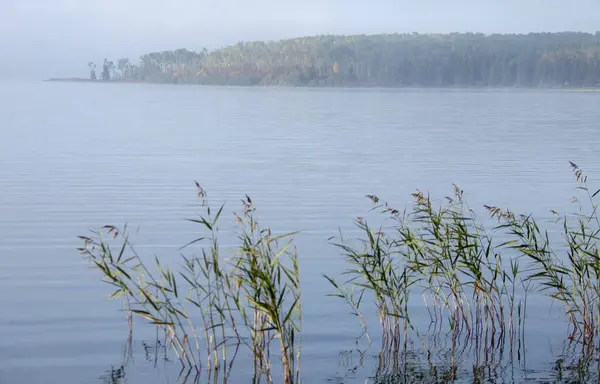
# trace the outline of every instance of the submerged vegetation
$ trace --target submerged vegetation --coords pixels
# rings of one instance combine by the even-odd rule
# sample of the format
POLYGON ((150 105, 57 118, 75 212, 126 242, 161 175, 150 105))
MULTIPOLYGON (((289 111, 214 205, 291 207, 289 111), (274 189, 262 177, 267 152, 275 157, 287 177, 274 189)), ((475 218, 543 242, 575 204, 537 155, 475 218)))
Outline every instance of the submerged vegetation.
POLYGON ((96 74, 96 63, 88 63, 91 80, 120 81, 220 85, 287 85, 310 86, 388 86, 392 87, 423 86, 439 87, 448 86, 595 87, 600 86, 600 31, 595 34, 571 32, 558 33, 502 34, 461 33, 443 34, 401 34, 301 37, 287 40, 243 42, 211 51, 206 49, 196 52, 185 49, 149 53, 141 56, 138 63, 125 57, 115 61, 104 59, 96 74))
MULTIPOLYGON (((568 336, 565 349, 579 351, 581 359, 571 364, 561 358, 552 368, 560 380, 568 376, 577 379, 589 377, 591 365, 600 353, 600 273, 598 201, 600 190, 591 190, 580 167, 571 162, 577 185, 585 199, 574 199, 579 206, 577 213, 562 216, 553 211, 556 218, 552 223, 539 223, 530 215, 522 215, 486 204, 488 219, 480 220, 464 199, 463 191, 456 185, 452 196, 440 204, 418 190, 414 193, 412 209, 397 210, 373 195, 368 196, 381 216, 380 224, 374 227, 362 216, 354 222, 363 236, 357 240, 339 239, 334 245, 342 251, 348 269, 339 276, 325 276, 333 289, 332 295, 345 301, 363 329, 362 337, 371 345, 374 339, 368 319, 379 318, 379 359, 374 382, 449 382, 466 375, 476 380, 485 380, 484 366, 503 371, 502 362, 524 359, 528 293, 535 291, 545 292, 551 303, 563 309, 568 336), (412 316, 417 304, 422 302, 429 316, 429 325, 412 316), (370 313, 368 303, 374 303, 375 315, 370 313), (554 225, 557 231, 543 228, 554 225)), ((198 194, 205 213, 192 221, 204 227, 206 236, 185 245, 202 244, 200 256, 183 256, 183 269, 177 272, 163 265, 157 257, 152 262, 137 254, 125 231, 109 225, 83 238, 84 244, 80 251, 115 289, 111 297, 122 297, 129 313, 147 320, 163 333, 168 345, 188 372, 199 375, 203 366, 208 375, 220 375, 226 381, 241 346, 253 357, 255 381, 298 383, 301 379, 300 363, 302 311, 299 260, 292 242, 293 234, 273 235, 269 228, 261 228, 255 218, 255 209, 249 196, 243 199, 243 213, 234 217, 240 225, 237 248, 228 253, 220 248, 218 224, 224 208, 213 211, 207 201, 205 191, 197 184, 198 194)))

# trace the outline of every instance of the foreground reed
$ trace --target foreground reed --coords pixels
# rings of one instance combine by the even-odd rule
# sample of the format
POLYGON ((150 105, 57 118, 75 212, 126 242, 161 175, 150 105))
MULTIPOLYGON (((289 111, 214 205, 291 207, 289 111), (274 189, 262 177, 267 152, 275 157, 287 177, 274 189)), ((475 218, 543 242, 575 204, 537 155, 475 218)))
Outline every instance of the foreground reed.
MULTIPOLYGON (((528 294, 534 290, 545 292, 552 302, 562 307, 568 324, 569 345, 580 345, 586 362, 600 349, 600 275, 598 199, 600 190, 591 190, 580 166, 570 163, 584 200, 575 199, 579 209, 575 214, 559 215, 551 223, 539 223, 530 215, 520 215, 499 207, 486 205, 487 217, 480 219, 465 201, 463 191, 455 185, 451 196, 439 203, 419 190, 412 194, 412 208, 401 211, 368 194, 381 223, 375 224, 360 216, 354 222, 362 235, 359 239, 346 240, 342 236, 334 245, 342 252, 347 269, 340 277, 324 276, 334 289, 332 295, 344 301, 358 320, 369 345, 373 342, 368 319, 377 318, 382 335, 377 372, 378 382, 403 382, 397 378, 414 369, 415 356, 425 356, 431 367, 436 366, 434 356, 440 352, 449 357, 439 381, 455 381, 466 352, 474 352, 473 377, 481 377, 481 367, 499 366, 498 360, 524 360, 525 328, 528 294), (418 301, 423 303, 430 319, 426 330, 413 313, 418 301), (374 301, 376 314, 364 313, 366 301, 374 301), (558 224, 559 232, 542 228, 558 224)), ((301 292, 298 259, 290 234, 275 237, 269 228, 259 228, 252 202, 247 196, 243 200, 243 213, 235 217, 240 226, 237 248, 225 260, 220 245, 218 225, 224 208, 213 211, 207 203, 205 190, 196 185, 205 214, 191 221, 203 226, 206 236, 190 242, 184 249, 195 244, 204 245, 199 255, 183 258, 183 270, 176 273, 156 259, 150 263, 138 255, 124 230, 109 225, 83 238, 84 244, 80 251, 116 290, 111 297, 122 297, 128 312, 152 322, 164 335, 167 342, 183 365, 200 371, 201 361, 206 361, 207 372, 222 370, 225 380, 241 345, 246 346, 253 357, 255 377, 274 383, 271 346, 277 347, 283 383, 300 383, 301 292)))
POLYGON ((512 360, 514 348, 519 350, 524 337, 528 293, 534 290, 546 291, 548 297, 562 306, 571 330, 570 338, 588 344, 600 341, 600 259, 597 245, 600 232, 597 200, 600 190, 591 190, 581 169, 570 162, 580 191, 586 196, 585 204, 575 198, 580 210, 575 214, 561 216, 553 210, 561 227, 562 236, 552 242, 548 231, 543 231, 531 215, 517 215, 508 210, 485 205, 490 217, 500 222, 495 226, 489 219, 480 221, 464 200, 463 191, 454 184, 453 195, 441 203, 434 204, 430 196, 418 190, 414 193, 412 209, 401 211, 391 207, 372 194, 367 196, 382 215, 379 226, 373 227, 361 216, 354 222, 363 235, 356 241, 342 241, 334 244, 341 249, 349 269, 343 275, 348 277, 342 284, 330 276, 325 276, 334 288, 333 294, 348 303, 366 333, 367 327, 361 305, 367 297, 375 301, 382 334, 382 362, 393 369, 399 366, 398 356, 406 359, 407 341, 411 332, 425 347, 427 339, 413 324, 409 308, 409 300, 423 300, 428 311, 431 324, 426 334, 449 333, 456 348, 461 344, 458 339, 463 338, 463 346, 489 352, 506 344, 512 360), (495 242, 492 235, 496 235, 504 241, 495 242))
POLYGON ((580 339, 583 343, 591 343, 597 341, 600 328, 600 260, 598 245, 600 230, 600 221, 598 217, 598 197, 600 189, 593 191, 588 184, 587 178, 580 167, 570 161, 579 189, 583 192, 584 200, 574 197, 573 201, 578 205, 578 212, 563 216, 552 210, 560 227, 561 239, 550 238, 548 230, 541 229, 541 225, 530 215, 516 215, 511 211, 492 206, 485 206, 492 216, 502 221, 498 228, 506 231, 512 239, 503 245, 521 254, 529 262, 531 270, 526 279, 535 283, 538 288, 546 292, 548 296, 562 305, 572 330, 571 337, 580 339))
POLYGON ((400 212, 372 195, 368 197, 384 217, 381 225, 375 229, 361 216, 355 222, 363 234, 359 248, 337 242, 350 268, 344 274, 350 276, 342 285, 331 277, 325 276, 336 290, 334 294, 352 305, 353 312, 363 320, 360 305, 365 295, 374 298, 382 331, 382 344, 381 363, 393 370, 397 369, 401 357, 407 353, 407 344, 411 330, 422 340, 418 329, 413 326, 409 310, 409 300, 414 299, 414 291, 419 292, 429 313, 431 324, 427 333, 449 331, 456 346, 461 335, 468 341, 473 341, 477 348, 492 349, 495 343, 514 342, 524 324, 523 300, 516 297, 516 286, 522 284, 518 261, 510 260, 509 269, 505 269, 502 257, 493 245, 491 237, 463 200, 463 192, 455 185, 453 198, 435 208, 430 197, 417 190, 413 195, 414 203, 411 211, 400 212), (515 314, 515 304, 519 310, 515 314))
POLYGON ((205 346, 206 369, 210 374, 222 368, 225 381, 240 344, 247 346, 254 357, 255 380, 263 378, 269 383, 274 382, 271 367, 271 344, 278 343, 284 383, 296 383, 299 378, 299 335, 301 324, 301 303, 298 258, 292 245, 292 234, 273 236, 269 228, 261 229, 255 217, 255 209, 249 196, 243 200, 243 214, 235 215, 240 227, 238 238, 240 246, 231 252, 231 258, 225 260, 219 245, 218 223, 224 208, 212 211, 206 200, 206 192, 197 184, 198 192, 205 214, 191 221, 203 226, 208 235, 190 242, 184 248, 200 243, 205 244, 200 255, 189 257, 183 256, 183 270, 176 274, 156 257, 153 263, 144 260, 136 251, 129 239, 126 227, 122 232, 113 226, 106 226, 89 236, 81 236, 84 243, 79 252, 103 273, 104 282, 116 287, 111 298, 123 297, 128 311, 148 321, 159 329, 183 366, 200 372, 202 351, 201 344, 205 346), (235 351, 232 357, 227 356, 231 346, 235 351), (193 320, 200 317, 200 324, 193 320))

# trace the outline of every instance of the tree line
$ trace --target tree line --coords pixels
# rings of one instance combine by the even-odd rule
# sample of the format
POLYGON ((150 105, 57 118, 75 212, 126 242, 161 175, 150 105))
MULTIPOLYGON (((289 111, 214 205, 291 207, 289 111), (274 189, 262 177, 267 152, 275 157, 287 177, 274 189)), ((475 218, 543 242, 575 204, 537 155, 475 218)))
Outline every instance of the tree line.
POLYGON ((105 59, 97 77, 95 63, 89 62, 90 78, 94 80, 98 77, 103 81, 127 81, 221 85, 377 86, 401 87, 406 86, 511 86, 534 87, 600 87, 600 33, 563 32, 558 33, 502 34, 461 33, 441 34, 395 34, 338 36, 326 35, 265 42, 261 41, 243 42, 211 51, 206 49, 196 52, 185 49, 149 53, 141 56, 137 64, 124 57, 115 62, 105 59))

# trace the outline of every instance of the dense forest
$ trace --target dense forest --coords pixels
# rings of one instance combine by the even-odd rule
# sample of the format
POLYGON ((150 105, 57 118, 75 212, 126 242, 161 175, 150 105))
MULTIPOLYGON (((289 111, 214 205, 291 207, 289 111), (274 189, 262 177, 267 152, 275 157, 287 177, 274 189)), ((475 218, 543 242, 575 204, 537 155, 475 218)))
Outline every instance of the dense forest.
POLYGON ((487 35, 474 33, 433 34, 400 34, 303 37, 279 41, 259 42, 244 42, 211 51, 205 50, 195 52, 184 49, 149 53, 141 56, 137 65, 125 57, 114 62, 106 58, 97 70, 96 63, 89 62, 91 80, 126 81, 222 85, 378 86, 511 86, 534 87, 600 87, 600 32, 593 34, 574 32, 558 33, 500 34, 487 35))

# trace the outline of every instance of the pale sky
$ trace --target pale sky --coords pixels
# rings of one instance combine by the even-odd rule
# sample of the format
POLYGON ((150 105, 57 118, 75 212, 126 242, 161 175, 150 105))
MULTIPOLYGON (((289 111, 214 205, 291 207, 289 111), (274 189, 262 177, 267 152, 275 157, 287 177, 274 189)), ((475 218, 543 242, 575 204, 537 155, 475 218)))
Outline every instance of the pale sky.
POLYGON ((275 39, 305 35, 336 33, 346 34, 396 32, 550 32, 572 30, 591 32, 600 31, 600 0, 332 0, 229 0, 223 1, 183 0, 0 0, 0 51, 5 60, 0 61, 0 73, 4 76, 46 77, 50 76, 87 75, 87 61, 101 61, 104 57, 115 58, 127 56, 136 61, 140 54, 151 51, 181 48, 197 50, 235 43, 240 40, 275 39))

